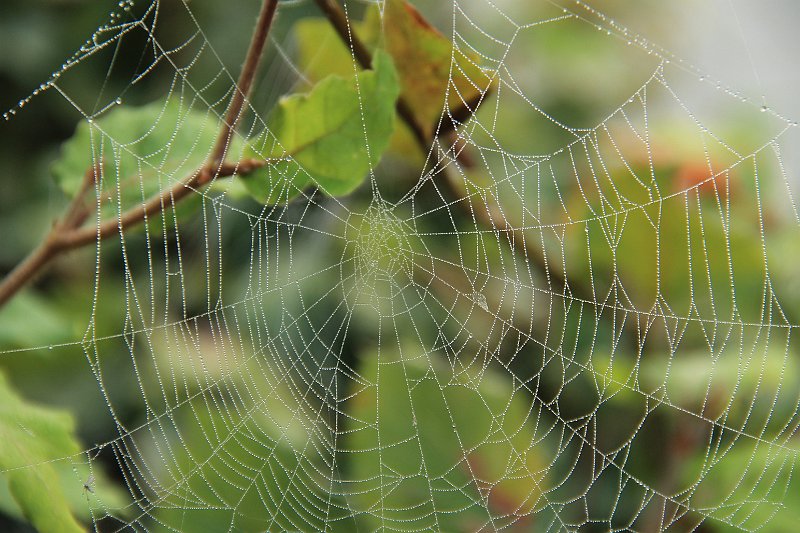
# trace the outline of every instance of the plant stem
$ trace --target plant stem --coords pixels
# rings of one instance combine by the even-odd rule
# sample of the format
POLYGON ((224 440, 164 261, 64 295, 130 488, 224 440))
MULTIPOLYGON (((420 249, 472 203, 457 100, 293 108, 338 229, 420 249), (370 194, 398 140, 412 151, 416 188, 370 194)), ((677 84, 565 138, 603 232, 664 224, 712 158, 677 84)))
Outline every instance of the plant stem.
POLYGON ((65 250, 77 248, 87 244, 108 238, 122 230, 141 223, 145 218, 155 215, 174 205, 179 201, 216 179, 238 175, 246 175, 261 167, 266 165, 269 161, 259 160, 244 160, 236 163, 224 163, 214 168, 209 165, 205 166, 187 180, 181 181, 140 205, 130 209, 113 219, 107 220, 97 226, 76 228, 69 231, 62 232, 57 236, 56 243, 65 250))
POLYGON ((278 0, 264 0, 258 18, 238 80, 228 107, 225 119, 214 148, 209 158, 209 165, 221 165, 224 161, 227 150, 237 124, 241 117, 246 99, 249 95, 263 52, 272 22, 277 8, 278 0))
POLYGON ((278 0, 264 0, 258 18, 241 71, 216 142, 207 163, 193 174, 140 205, 130 209, 114 219, 102 221, 95 227, 83 227, 83 223, 91 212, 84 206, 84 198, 89 187, 94 184, 101 171, 100 165, 89 170, 81 188, 73 198, 65 213, 36 248, 0 282, 0 309, 44 267, 54 258, 66 251, 99 242, 143 221, 148 217, 159 213, 217 178, 247 174, 269 162, 260 160, 245 160, 234 163, 225 163, 226 153, 236 127, 243 113, 244 104, 252 86, 278 4, 278 0))
POLYGON ((130 209, 114 219, 107 220, 96 226, 81 226, 90 212, 83 204, 86 189, 82 189, 75 197, 64 215, 53 227, 37 248, 12 270, 0 283, 0 309, 44 267, 44 266, 61 253, 117 235, 122 230, 139 224, 147 217, 158 214, 214 179, 236 175, 245 175, 267 164, 266 160, 245 160, 235 163, 225 163, 218 166, 215 172, 207 165, 188 179, 180 182, 139 206, 130 209))
POLYGON ((37 274, 39 270, 47 264, 57 253, 49 236, 41 242, 37 248, 33 251, 20 263, 10 272, 6 276, 0 284, 0 307, 4 306, 27 282, 37 274))

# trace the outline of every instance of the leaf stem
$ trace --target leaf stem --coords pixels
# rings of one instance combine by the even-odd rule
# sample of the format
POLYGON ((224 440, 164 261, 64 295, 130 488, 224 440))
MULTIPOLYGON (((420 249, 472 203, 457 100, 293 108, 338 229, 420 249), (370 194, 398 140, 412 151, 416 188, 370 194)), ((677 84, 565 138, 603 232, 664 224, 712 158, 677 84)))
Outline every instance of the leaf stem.
POLYGON ((65 213, 54 225, 39 245, 0 282, 0 309, 54 258, 66 251, 99 242, 143 221, 149 216, 156 215, 217 178, 247 174, 265 165, 268 161, 250 159, 232 163, 225 163, 226 153, 236 127, 243 113, 245 103, 253 84, 279 0, 264 0, 257 21, 242 68, 215 145, 206 164, 191 175, 138 206, 132 208, 113 219, 106 220, 93 227, 82 226, 91 211, 84 203, 86 193, 103 171, 99 164, 88 171, 80 189, 73 198, 65 213))

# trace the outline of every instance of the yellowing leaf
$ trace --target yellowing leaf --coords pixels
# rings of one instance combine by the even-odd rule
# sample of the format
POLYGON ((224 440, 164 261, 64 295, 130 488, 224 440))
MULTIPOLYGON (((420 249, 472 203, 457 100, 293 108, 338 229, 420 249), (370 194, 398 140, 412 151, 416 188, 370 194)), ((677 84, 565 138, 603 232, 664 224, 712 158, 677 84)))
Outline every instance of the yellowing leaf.
MULTIPOLYGON (((345 45, 328 20, 323 18, 304 18, 297 22, 293 29, 297 41, 298 53, 298 60, 305 78, 313 84, 332 74, 348 77, 361 68, 352 56, 349 48, 345 45)), ((367 36, 375 33, 371 27, 365 22, 352 22, 352 29, 363 41, 367 41, 367 36)))
POLYGON ((491 77, 481 69, 477 57, 454 48, 452 42, 427 22, 421 14, 406 0, 385 0, 383 24, 386 50, 393 56, 399 74, 404 97, 410 105, 418 122, 427 131, 440 133, 451 129, 471 116, 488 92, 492 90, 495 83, 491 77), (448 109, 450 117, 444 116, 441 125, 439 121, 448 109))

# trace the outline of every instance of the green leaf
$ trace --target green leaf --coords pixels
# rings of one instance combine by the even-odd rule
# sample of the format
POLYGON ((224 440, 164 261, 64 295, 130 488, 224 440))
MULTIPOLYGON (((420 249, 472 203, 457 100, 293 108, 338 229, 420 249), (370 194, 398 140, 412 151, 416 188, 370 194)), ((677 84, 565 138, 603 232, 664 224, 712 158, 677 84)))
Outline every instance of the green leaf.
POLYGON ((5 376, 0 372, 0 509, 10 515, 25 519, 41 532, 62 532, 85 531, 75 516, 88 519, 89 505, 96 509, 119 505, 124 501, 120 490, 112 485, 97 467, 92 471, 95 478, 94 494, 84 494, 82 485, 89 477, 87 465, 80 463, 74 466, 69 458, 81 453, 82 447, 76 438, 73 418, 65 412, 28 403, 13 391, 5 376), (103 506, 95 500, 103 496, 103 506), (91 496, 92 501, 87 505, 87 499, 91 496))
MULTIPOLYGON (((298 46, 298 61, 304 76, 313 83, 319 82, 328 76, 334 74, 345 78, 352 75, 356 66, 349 47, 343 43, 341 38, 328 20, 324 18, 309 17, 301 19, 294 25, 293 30, 298 46)), ((379 22, 378 18, 370 16, 364 21, 351 21, 352 28, 362 40, 370 49, 374 50, 377 34, 381 32, 379 24, 369 24, 374 21, 379 22)))
POLYGON ((33 291, 23 291, 10 300, 7 304, 0 309, 0 345, 7 349, 11 347, 26 347, 63 342, 67 339, 74 338, 77 332, 73 323, 49 301, 33 291))
MULTIPOLYGON (((454 125, 448 117, 462 123, 474 113, 487 94, 495 90, 498 81, 480 67, 481 59, 476 54, 455 49, 452 42, 426 21, 412 5, 404 0, 387 0, 382 18, 377 4, 367 11, 364 20, 352 22, 352 29, 370 50, 374 50, 380 41, 392 57, 397 70, 404 99, 409 103, 415 118, 425 131, 433 133, 438 127, 440 131, 451 129, 454 125)), ((331 74, 345 75, 352 72, 354 63, 351 52, 326 19, 302 19, 296 24, 294 30, 298 45, 298 60, 306 77, 313 82, 331 74)), ((419 164, 423 163, 418 147, 411 131, 405 124, 400 124, 391 141, 390 150, 419 164)))
POLYGON ((533 511, 541 507, 546 473, 543 445, 537 440, 530 417, 534 416, 524 398, 509 380, 483 369, 452 367, 428 354, 412 356, 404 349, 402 358, 383 352, 365 358, 361 372, 366 383, 360 383, 347 408, 349 424, 344 433, 343 448, 352 466, 353 479, 344 484, 351 492, 350 503, 377 527, 458 531, 477 530, 490 521, 497 528, 526 522, 533 511))
MULTIPOLYGON (((74 196, 79 190, 88 169, 99 162, 103 162, 101 212, 104 219, 114 218, 128 209, 141 204, 147 199, 190 175, 204 164, 216 140, 219 129, 219 118, 209 112, 199 112, 180 100, 156 101, 141 107, 118 106, 96 120, 79 124, 74 135, 63 145, 61 155, 52 168, 56 181, 67 195, 74 196)), ((241 142, 235 138, 228 150, 230 160, 238 158, 242 150, 241 142)), ((93 201, 94 189, 90 188, 88 203, 93 201)))
POLYGON ((380 52, 375 55, 374 70, 361 72, 348 79, 333 75, 319 82, 310 93, 292 95, 281 100, 271 121, 268 134, 248 144, 249 152, 255 157, 284 159, 262 171, 243 178, 253 196, 263 203, 287 202, 310 184, 318 186, 328 195, 344 195, 350 193, 362 183, 366 175, 376 166, 389 143, 395 124, 395 103, 399 94, 399 83, 390 56, 380 52))

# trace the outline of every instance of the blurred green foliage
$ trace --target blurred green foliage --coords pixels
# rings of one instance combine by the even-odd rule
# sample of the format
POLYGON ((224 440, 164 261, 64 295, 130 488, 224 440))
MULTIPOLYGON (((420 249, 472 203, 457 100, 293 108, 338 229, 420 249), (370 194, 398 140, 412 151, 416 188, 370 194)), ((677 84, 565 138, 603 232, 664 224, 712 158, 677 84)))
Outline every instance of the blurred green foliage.
MULTIPOLYGON (((350 11, 354 32, 391 54, 357 76, 348 51, 309 3, 283 3, 269 53, 241 136, 228 153, 282 157, 286 149, 296 158, 244 180, 257 201, 244 195, 239 180, 226 180, 148 223, 148 232, 125 231, 125 243, 109 241, 60 259, 42 278, 0 310, 0 343, 5 420, 0 421, 0 505, 4 530, 95 522, 102 528, 120 521, 155 530, 355 530, 391 525, 456 531, 506 527, 519 531, 555 528, 656 530, 661 517, 675 517, 675 529, 791 531, 800 505, 797 475, 798 346, 790 327, 800 315, 797 227, 784 212, 768 207, 780 197, 775 159, 757 146, 775 133, 762 113, 733 105, 727 118, 704 116, 712 136, 689 117, 669 91, 648 82, 659 60, 577 18, 520 29, 466 1, 462 9, 505 40, 470 34, 486 57, 450 41, 451 12, 440 2, 416 2, 419 13, 391 0, 380 25, 377 8, 359 4, 350 11), (416 182, 426 159, 391 110, 400 89, 427 132, 461 108, 481 107, 458 131, 469 143, 480 168, 465 171, 464 203, 482 206, 490 195, 572 282, 592 288, 592 303, 562 297, 494 228, 481 227, 430 181, 416 182), (314 181, 337 200, 318 194, 285 203, 314 181), (414 205, 391 205, 416 186, 414 205), (43 482, 49 486, 47 506, 36 496, 43 482), (298 176, 289 195, 285 176, 298 176)), ((162 4, 157 38, 190 72, 182 78, 172 64, 151 63, 146 32, 133 32, 118 45, 88 56, 58 82, 92 120, 91 124, 54 90, 45 91, 1 127, 0 161, 19 178, 0 180, 0 266, 7 272, 45 233, 92 161, 103 160, 108 178, 101 188, 101 216, 112 217, 200 166, 210 151, 248 33, 258 3, 189 2, 188 7, 162 4)), ((100 25, 108 6, 93 2, 7 3, 0 39, 19 53, 0 55, 3 108, 29 93, 100 25)), ((551 20, 564 14, 550 3, 515 2, 513 20, 551 20)), ((649 8, 670 17, 664 3, 614 0, 605 12, 643 17, 649 8)), ((131 15, 152 22, 143 4, 131 15)))

